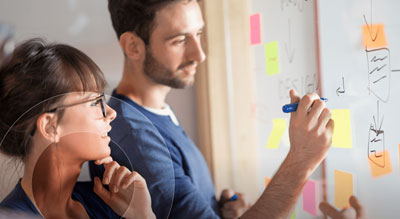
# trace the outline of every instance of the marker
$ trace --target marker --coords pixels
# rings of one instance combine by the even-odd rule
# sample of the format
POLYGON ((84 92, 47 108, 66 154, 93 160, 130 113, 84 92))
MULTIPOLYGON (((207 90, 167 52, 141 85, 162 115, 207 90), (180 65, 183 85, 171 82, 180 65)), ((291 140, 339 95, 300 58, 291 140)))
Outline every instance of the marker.
MULTIPOLYGON (((298 106, 298 101, 297 103, 289 104, 287 104, 282 107, 282 111, 285 113, 288 113, 296 111, 298 106)), ((329 100, 326 98, 322 98, 324 97, 320 98, 320 100, 324 100, 322 101, 326 102, 329 100)))
POLYGON ((238 198, 239 197, 235 194, 227 201, 236 201, 238 198))

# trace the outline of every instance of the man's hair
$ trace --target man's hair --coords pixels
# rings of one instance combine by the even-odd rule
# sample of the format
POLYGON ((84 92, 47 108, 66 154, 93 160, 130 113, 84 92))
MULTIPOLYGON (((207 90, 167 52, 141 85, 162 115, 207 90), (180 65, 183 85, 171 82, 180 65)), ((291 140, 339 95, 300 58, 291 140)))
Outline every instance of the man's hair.
POLYGON ((154 27, 154 20, 156 12, 168 5, 182 1, 187 1, 189 2, 193 0, 108 0, 108 8, 111 16, 112 24, 117 35, 119 39, 122 34, 129 31, 132 31, 146 43, 144 44, 149 44, 150 35, 154 27))

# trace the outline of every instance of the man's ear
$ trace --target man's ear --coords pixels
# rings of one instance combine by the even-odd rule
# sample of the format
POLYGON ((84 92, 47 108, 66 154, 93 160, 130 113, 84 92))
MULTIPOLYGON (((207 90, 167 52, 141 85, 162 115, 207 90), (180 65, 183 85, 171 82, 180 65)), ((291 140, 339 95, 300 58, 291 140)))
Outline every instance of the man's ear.
POLYGON ((38 134, 50 142, 57 143, 59 142, 60 136, 57 129, 57 118, 56 114, 52 113, 44 113, 38 117, 36 124, 38 134))
POLYGON ((120 40, 119 40, 121 48, 122 48, 126 56, 133 60, 140 60, 145 54, 145 44, 144 42, 136 33, 132 32, 125 32, 120 36, 120 40))

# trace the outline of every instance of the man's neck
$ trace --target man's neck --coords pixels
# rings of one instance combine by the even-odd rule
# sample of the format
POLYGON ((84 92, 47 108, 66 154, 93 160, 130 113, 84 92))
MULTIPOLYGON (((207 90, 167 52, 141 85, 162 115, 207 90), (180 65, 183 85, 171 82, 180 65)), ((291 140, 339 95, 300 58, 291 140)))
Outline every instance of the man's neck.
POLYGON ((129 67, 125 64, 124 69, 123 76, 119 84, 116 89, 116 93, 124 95, 131 99, 141 106, 157 109, 162 109, 165 105, 165 99, 171 88, 167 86, 158 84, 154 82, 149 78, 141 72, 138 71, 133 68, 129 67))

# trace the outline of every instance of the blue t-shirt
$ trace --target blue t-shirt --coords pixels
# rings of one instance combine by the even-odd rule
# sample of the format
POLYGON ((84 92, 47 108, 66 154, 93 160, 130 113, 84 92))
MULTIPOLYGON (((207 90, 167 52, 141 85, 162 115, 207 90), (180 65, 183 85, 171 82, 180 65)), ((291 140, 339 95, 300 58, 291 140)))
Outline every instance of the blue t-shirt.
MULTIPOLYGON (((109 134, 111 138, 111 155, 118 163, 136 171, 144 177, 147 183, 152 199, 152 208, 157 217, 161 219, 166 218, 180 218, 184 219, 191 218, 219 218, 219 212, 212 180, 206 163, 201 153, 195 145, 180 126, 174 124, 170 117, 156 114, 149 111, 125 96, 114 93, 109 105, 117 112, 117 118, 110 124, 113 128, 109 134)), ((102 176, 103 169, 91 163, 90 166, 91 176, 102 176)))
MULTIPOLYGON (((77 182, 74 188, 71 196, 73 200, 80 202, 85 209, 90 218, 121 218, 92 191, 94 186, 93 182, 77 182)), ((21 186, 21 181, 19 181, 11 193, 7 195, 5 199, 0 203, 0 208, 3 208, 19 212, 22 212, 34 215, 40 215, 39 211, 36 208, 24 191, 21 186)))

